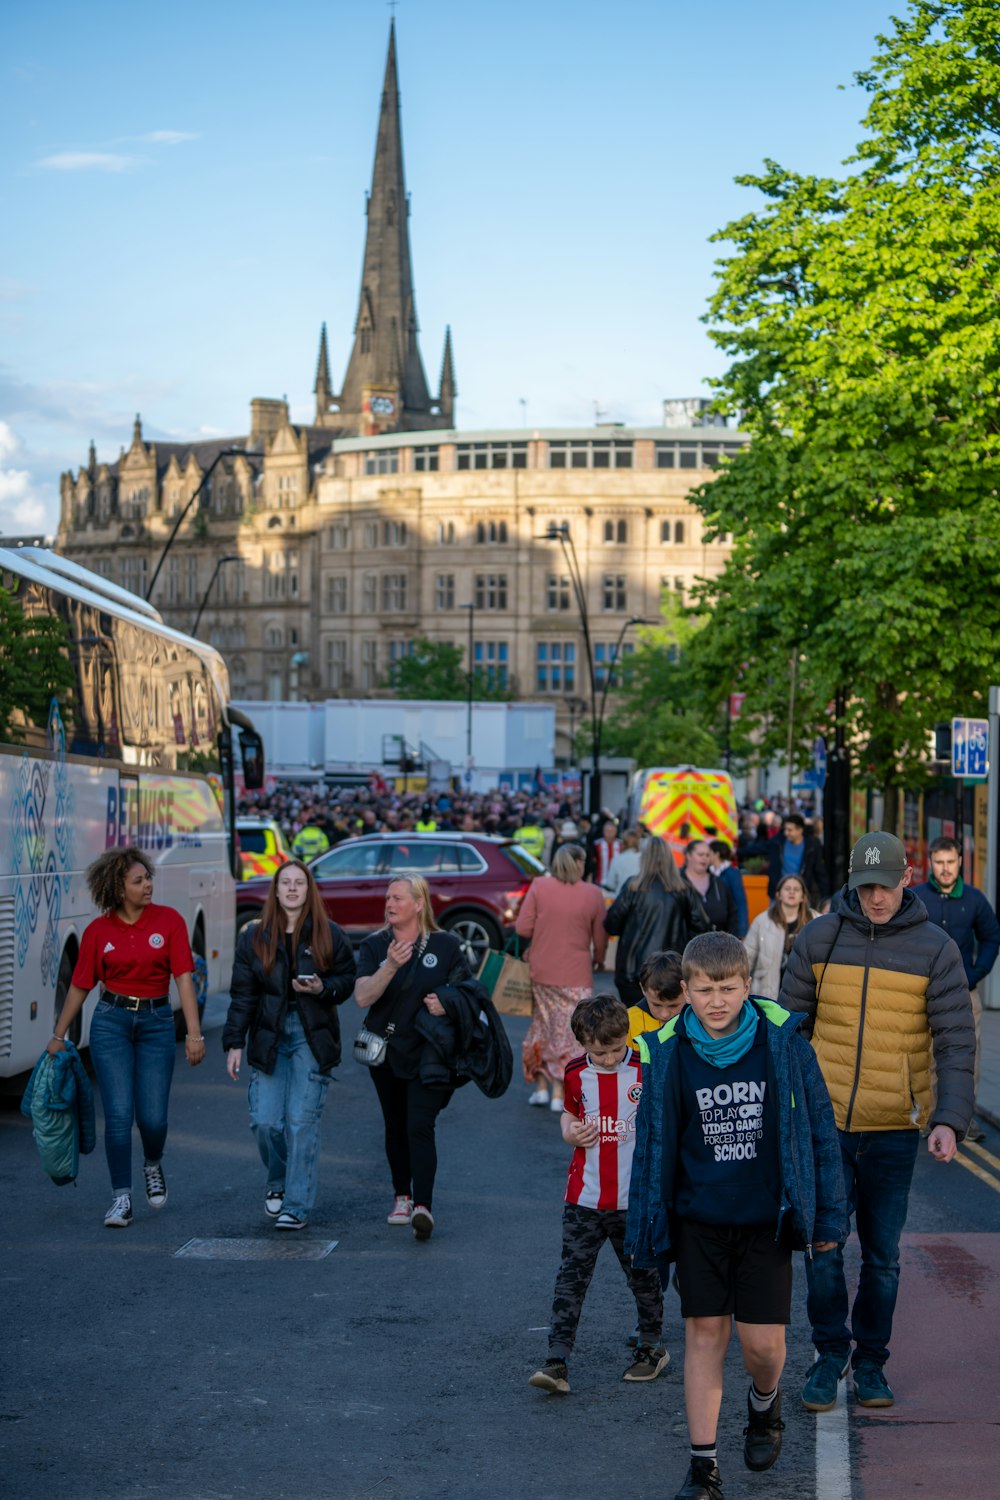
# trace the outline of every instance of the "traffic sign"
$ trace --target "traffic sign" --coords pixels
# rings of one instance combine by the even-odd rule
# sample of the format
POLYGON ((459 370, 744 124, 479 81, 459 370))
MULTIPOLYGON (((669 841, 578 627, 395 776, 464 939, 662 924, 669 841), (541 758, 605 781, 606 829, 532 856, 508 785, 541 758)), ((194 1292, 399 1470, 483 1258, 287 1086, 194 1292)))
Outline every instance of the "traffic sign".
POLYGON ((952 721, 952 772, 954 776, 974 780, 985 780, 987 776, 989 725, 986 719, 955 717, 952 721))

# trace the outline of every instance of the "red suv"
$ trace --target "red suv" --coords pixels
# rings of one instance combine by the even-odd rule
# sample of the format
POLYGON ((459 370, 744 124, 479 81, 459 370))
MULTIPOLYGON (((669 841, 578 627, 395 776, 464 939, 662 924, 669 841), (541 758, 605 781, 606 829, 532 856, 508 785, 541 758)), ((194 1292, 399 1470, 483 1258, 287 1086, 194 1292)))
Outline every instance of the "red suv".
MULTIPOLYGON (((347 839, 309 864, 329 915, 355 943, 384 924, 384 907, 387 885, 396 875, 417 874, 428 880, 436 923, 458 936, 474 973, 489 948, 499 948, 510 933, 531 881, 545 869, 531 854, 509 839, 462 833, 386 833, 347 839)), ((268 879, 250 879, 237 888, 237 928, 259 915, 270 884, 268 879)))

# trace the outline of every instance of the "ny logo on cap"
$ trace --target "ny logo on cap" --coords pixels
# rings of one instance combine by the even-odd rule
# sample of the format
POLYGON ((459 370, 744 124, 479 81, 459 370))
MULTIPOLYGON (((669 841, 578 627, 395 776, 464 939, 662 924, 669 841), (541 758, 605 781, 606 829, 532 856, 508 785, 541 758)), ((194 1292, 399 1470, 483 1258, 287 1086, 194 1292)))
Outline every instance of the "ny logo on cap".
POLYGON ((880 860, 880 855, 878 847, 873 845, 866 851, 865 858, 865 862, 868 866, 879 864, 880 860))

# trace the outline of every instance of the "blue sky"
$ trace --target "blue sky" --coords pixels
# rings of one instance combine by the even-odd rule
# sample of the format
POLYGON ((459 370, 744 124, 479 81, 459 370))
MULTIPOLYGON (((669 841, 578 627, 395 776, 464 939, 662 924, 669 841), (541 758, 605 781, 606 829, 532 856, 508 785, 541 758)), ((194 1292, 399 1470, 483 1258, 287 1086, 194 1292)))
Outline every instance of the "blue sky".
MULTIPOLYGON (((92 436, 100 458, 114 459, 139 410, 148 438, 246 433, 251 397, 288 395, 294 420, 309 420, 320 322, 328 322, 333 383, 342 379, 351 343, 389 15, 383 0, 200 0, 154 7, 97 0, 7 0, 0 26, 0 533, 55 528, 59 471, 83 463, 92 436)), ((437 384, 445 324, 452 325, 462 428, 588 424, 600 418, 655 425, 664 396, 697 395, 722 365, 700 320, 712 287, 713 232, 755 202, 733 179, 770 156, 801 171, 834 172, 857 140, 866 97, 851 83, 902 0, 842 0, 834 8, 786 0, 509 0, 400 0, 396 13, 411 236, 423 356, 432 386, 437 384)))

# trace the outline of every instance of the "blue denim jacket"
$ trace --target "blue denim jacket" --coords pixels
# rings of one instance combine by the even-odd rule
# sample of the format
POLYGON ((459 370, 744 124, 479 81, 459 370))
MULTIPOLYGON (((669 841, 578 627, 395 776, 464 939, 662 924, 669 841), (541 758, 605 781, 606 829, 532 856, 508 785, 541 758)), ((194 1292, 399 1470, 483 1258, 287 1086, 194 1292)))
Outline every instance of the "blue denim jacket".
MULTIPOLYGON (((768 1021, 768 1093, 777 1100, 781 1181, 781 1204, 774 1237, 778 1238, 789 1215, 790 1244, 803 1250, 815 1242, 843 1242, 847 1233, 847 1209, 839 1139, 828 1093, 811 1045, 798 1032, 799 1018, 772 1001, 753 998, 753 1003, 768 1021)), ((679 1038, 684 1036, 684 1010, 656 1032, 647 1032, 638 1039, 643 1066, 643 1089, 638 1111, 625 1246, 636 1267, 666 1270, 672 1259, 671 1215, 681 1130, 680 1109, 680 1070, 677 1057, 679 1038)))

